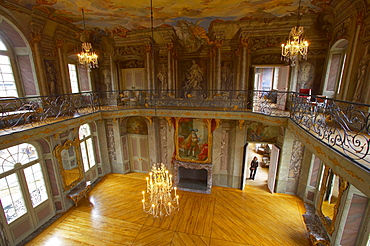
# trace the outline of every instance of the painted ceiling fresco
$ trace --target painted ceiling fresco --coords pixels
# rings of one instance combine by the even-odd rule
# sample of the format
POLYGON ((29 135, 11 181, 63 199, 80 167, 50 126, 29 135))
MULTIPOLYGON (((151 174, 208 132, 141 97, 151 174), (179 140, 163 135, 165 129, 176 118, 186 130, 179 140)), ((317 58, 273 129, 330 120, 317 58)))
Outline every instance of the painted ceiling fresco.
MULTIPOLYGON (((217 19, 228 20, 253 19, 269 19, 288 15, 297 11, 299 4, 299 0, 199 0, 153 0, 153 6, 154 26, 169 25, 176 26, 179 20, 184 20, 194 23, 203 28, 208 29, 210 21, 217 19)), ((86 24, 89 27, 98 27, 103 30, 111 30, 116 28, 130 30, 150 27, 150 13, 151 5, 150 0, 135 0, 131 1, 115 0, 9 0, 9 1, 30 9, 36 8, 45 12, 52 18, 60 18, 82 27, 82 8, 84 8, 86 24)), ((301 0, 302 12, 319 12, 324 5, 328 4, 332 0, 301 0)))

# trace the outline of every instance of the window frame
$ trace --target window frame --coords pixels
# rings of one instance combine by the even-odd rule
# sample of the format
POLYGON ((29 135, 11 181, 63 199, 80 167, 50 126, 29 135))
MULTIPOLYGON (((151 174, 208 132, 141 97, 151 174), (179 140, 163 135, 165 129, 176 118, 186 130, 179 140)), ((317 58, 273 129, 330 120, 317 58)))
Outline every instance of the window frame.
MULTIPOLYGON (((18 186, 19 186, 26 210, 26 212, 13 220, 8 222, 4 209, 3 205, 0 206, 0 210, 8 226, 12 225, 12 223, 17 223, 16 221, 20 220, 22 217, 27 216, 33 217, 34 212, 40 207, 46 203, 51 201, 52 197, 50 191, 49 182, 45 167, 36 145, 32 143, 22 143, 15 145, 11 146, 1 150, 6 150, 12 147, 18 146, 23 144, 27 144, 33 147, 37 154, 37 158, 24 164, 18 163, 14 164, 14 167, 10 170, 4 172, 0 174, 0 179, 7 177, 14 174, 16 175, 18 182, 18 186), (24 170, 38 164, 39 164, 41 169, 45 191, 47 198, 41 202, 40 202, 33 206, 32 199, 29 188, 29 185, 24 170)), ((19 152, 15 153, 10 153, 11 155, 20 153, 19 152)))
POLYGON ((80 148, 83 166, 84 166, 84 172, 86 173, 96 166, 97 165, 96 160, 97 160, 94 149, 95 149, 95 147, 92 133, 90 124, 86 123, 79 127, 79 133, 82 126, 87 125, 89 128, 89 134, 88 136, 84 135, 82 136, 84 137, 80 138, 80 133, 79 136, 80 144, 80 148), (87 159, 87 163, 88 169, 86 169, 85 165, 84 156, 82 155, 86 154, 87 159), (91 147, 92 149, 90 151, 87 142, 89 139, 91 142, 91 147), (87 151, 85 153, 81 147, 82 143, 84 145, 84 149, 87 151), (90 158, 92 155, 94 160, 90 160, 90 158), (94 162, 93 163, 93 164, 90 163, 94 162))
MULTIPOLYGON (((0 39, 4 44, 7 50, 6 51, 0 50, 0 55, 3 55, 8 57, 10 61, 10 65, 12 70, 15 85, 17 93, 17 97, 24 97, 24 92, 20 75, 20 71, 16 57, 16 53, 12 45, 11 46, 11 41, 4 35, 0 32, 0 39)), ((4 96, 7 97, 15 97, 13 96, 4 96)))

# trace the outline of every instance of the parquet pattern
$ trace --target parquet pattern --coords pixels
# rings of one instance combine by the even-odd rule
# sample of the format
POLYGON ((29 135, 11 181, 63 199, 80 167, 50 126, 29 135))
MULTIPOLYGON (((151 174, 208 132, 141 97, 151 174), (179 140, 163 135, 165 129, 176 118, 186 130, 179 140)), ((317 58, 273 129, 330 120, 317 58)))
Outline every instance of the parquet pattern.
POLYGON ((141 198, 141 191, 145 188, 147 175, 139 173, 124 174, 108 174, 92 190, 89 195, 89 199, 83 199, 77 207, 73 207, 35 238, 26 245, 135 245, 212 246, 227 246, 250 245, 258 246, 281 245, 304 246, 309 245, 302 216, 304 209, 302 201, 295 196, 280 194, 271 194, 267 192, 265 187, 250 187, 243 191, 235 189, 219 187, 212 187, 212 194, 203 194, 179 191, 180 199, 180 211, 171 217, 160 220, 154 220, 142 211, 141 198))

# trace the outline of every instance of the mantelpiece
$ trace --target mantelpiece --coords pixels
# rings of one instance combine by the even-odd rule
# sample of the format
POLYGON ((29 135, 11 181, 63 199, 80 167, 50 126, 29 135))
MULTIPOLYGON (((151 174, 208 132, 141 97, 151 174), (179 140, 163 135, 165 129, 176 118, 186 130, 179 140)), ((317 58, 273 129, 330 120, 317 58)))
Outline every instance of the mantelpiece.
POLYGON ((174 168, 174 183, 178 188, 180 190, 196 192, 210 194, 212 187, 212 175, 213 165, 209 163, 199 163, 189 162, 175 161, 174 168))

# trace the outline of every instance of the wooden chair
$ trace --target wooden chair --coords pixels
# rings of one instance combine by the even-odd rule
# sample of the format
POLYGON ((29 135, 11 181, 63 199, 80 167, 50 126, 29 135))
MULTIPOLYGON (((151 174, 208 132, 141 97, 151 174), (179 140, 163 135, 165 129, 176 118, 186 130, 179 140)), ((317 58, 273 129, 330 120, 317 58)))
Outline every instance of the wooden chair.
POLYGON ((299 95, 300 93, 299 97, 306 99, 308 102, 311 101, 311 91, 313 90, 305 88, 301 88, 299 91, 299 95))

